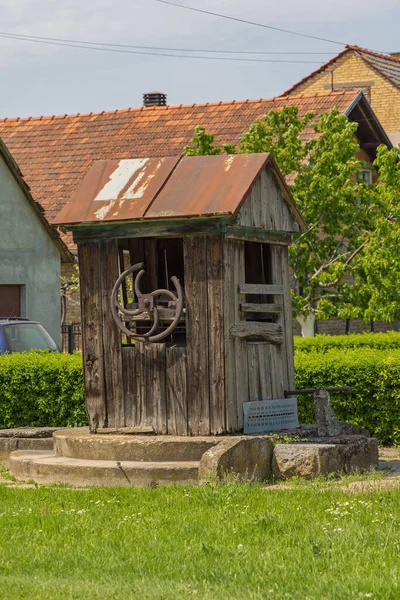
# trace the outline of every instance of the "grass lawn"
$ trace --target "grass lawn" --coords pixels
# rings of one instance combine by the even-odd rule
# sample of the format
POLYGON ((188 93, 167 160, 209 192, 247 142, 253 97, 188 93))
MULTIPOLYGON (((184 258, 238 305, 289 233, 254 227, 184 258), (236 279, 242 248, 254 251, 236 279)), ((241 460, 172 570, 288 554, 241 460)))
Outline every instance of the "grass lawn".
POLYGON ((363 597, 378 600, 398 600, 400 596, 400 489, 383 489, 357 495, 342 491, 334 483, 328 491, 325 484, 306 484, 287 490, 270 490, 255 486, 188 487, 73 490, 57 486, 22 489, 0 486, 0 596, 1 600, 128 599, 229 599, 358 600, 363 597))

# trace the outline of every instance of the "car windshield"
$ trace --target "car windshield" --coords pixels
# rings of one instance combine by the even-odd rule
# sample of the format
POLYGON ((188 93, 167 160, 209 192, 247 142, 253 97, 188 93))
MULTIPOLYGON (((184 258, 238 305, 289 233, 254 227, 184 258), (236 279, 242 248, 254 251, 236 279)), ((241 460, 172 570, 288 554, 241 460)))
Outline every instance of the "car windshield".
POLYGON ((11 351, 16 352, 22 352, 32 350, 48 350, 57 351, 58 349, 57 345, 41 325, 37 323, 17 323, 19 324, 8 325, 4 327, 4 329, 11 351))

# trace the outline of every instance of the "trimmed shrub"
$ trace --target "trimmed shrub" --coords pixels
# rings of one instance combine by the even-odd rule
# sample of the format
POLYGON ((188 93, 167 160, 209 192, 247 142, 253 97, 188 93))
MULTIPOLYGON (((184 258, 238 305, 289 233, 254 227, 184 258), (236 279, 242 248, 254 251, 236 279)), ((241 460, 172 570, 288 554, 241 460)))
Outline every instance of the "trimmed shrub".
MULTIPOLYGON (((347 349, 338 348, 320 352, 297 352, 295 359, 296 385, 298 389, 349 385, 352 389, 352 394, 338 393, 331 393, 331 402, 339 419, 357 424, 366 428, 384 444, 400 445, 400 350, 380 350, 369 348, 347 349)), ((314 422, 311 396, 299 396, 299 418, 302 423, 314 422)))
POLYGON ((338 336, 322 335, 317 335, 312 338, 304 338, 295 336, 294 340, 295 350, 305 352, 324 352, 332 348, 357 348, 366 347, 380 349, 400 349, 400 332, 391 331, 384 333, 367 333, 343 335, 338 336))
POLYGON ((82 359, 81 354, 68 355, 59 353, 37 352, 28 353, 13 353, 0 356, 0 428, 7 428, 29 426, 42 427, 46 426, 55 427, 87 425, 87 419, 84 402, 82 359))

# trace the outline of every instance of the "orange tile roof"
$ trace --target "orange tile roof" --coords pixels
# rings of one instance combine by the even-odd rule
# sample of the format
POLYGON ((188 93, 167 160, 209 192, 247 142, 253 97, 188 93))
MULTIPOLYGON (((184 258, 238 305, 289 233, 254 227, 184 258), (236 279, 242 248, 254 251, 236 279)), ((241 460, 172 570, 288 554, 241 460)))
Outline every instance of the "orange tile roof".
POLYGON ((334 57, 320 67, 310 73, 292 86, 283 93, 282 96, 286 96, 290 94, 307 81, 316 75, 323 72, 327 69, 348 52, 357 52, 361 58, 370 64, 384 76, 397 86, 400 87, 400 58, 389 55, 376 52, 368 49, 353 45, 347 45, 344 50, 339 53, 334 57))
MULTIPOLYGON (((337 107, 343 114, 358 95, 353 91, 315 95, 282 97, 267 99, 160 107, 143 108, 84 114, 0 120, 0 135, 18 163, 35 198, 44 208, 47 219, 52 223, 58 212, 75 191, 90 166, 95 160, 170 156, 181 154, 184 146, 190 143, 196 125, 204 126, 209 133, 215 133, 215 144, 231 143, 237 144, 241 135, 254 121, 273 109, 278 109, 284 106, 299 106, 301 115, 308 111, 314 111, 316 115, 337 107)), ((70 248, 74 247, 69 237, 70 248)))

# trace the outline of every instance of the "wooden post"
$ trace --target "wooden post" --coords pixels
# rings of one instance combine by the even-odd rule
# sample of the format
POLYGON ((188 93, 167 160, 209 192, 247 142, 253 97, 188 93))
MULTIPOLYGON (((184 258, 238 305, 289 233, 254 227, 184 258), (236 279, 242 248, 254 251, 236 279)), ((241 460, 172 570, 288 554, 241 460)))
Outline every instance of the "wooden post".
POLYGON ((105 240, 100 242, 101 293, 102 336, 104 363, 105 390, 107 413, 107 427, 125 427, 125 418, 122 367, 122 344, 121 333, 112 316, 110 300, 113 286, 119 275, 118 258, 118 244, 116 240, 105 240))
POLYGON ((190 435, 210 435, 210 427, 209 382, 208 316, 207 287, 207 261, 206 236, 186 236, 183 241, 184 253, 185 287, 187 323, 187 363, 188 385, 188 429, 190 435))
POLYGON ((88 415, 90 432, 94 432, 100 427, 105 427, 107 418, 106 409, 104 367, 102 338, 103 334, 102 313, 100 243, 91 242, 78 245, 78 253, 80 268, 80 288, 82 323, 82 354, 84 369, 84 379, 86 403, 86 408, 88 415))
POLYGON ((209 365, 210 424, 210 433, 216 435, 226 431, 225 373, 224 332, 224 270, 223 249, 224 241, 222 235, 207 236, 207 271, 208 325, 209 365))

